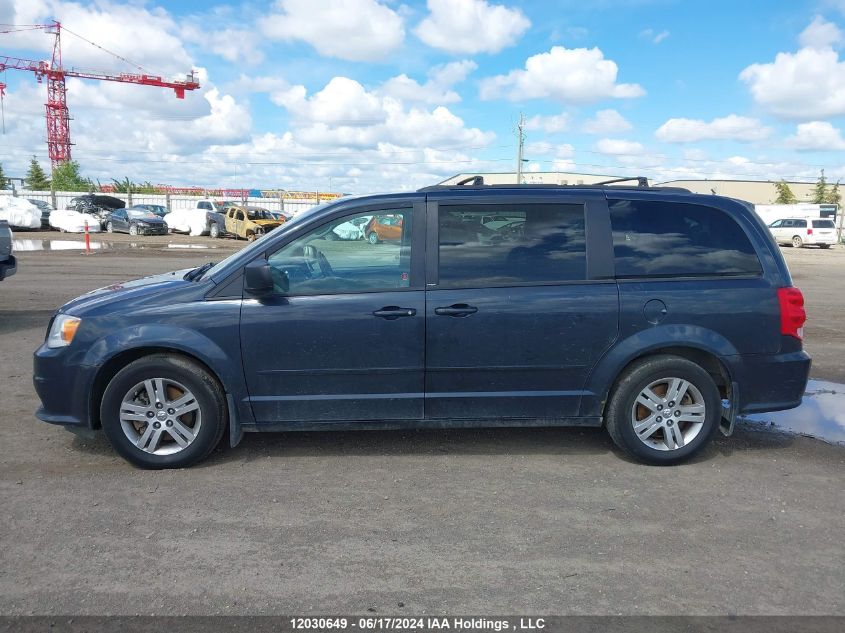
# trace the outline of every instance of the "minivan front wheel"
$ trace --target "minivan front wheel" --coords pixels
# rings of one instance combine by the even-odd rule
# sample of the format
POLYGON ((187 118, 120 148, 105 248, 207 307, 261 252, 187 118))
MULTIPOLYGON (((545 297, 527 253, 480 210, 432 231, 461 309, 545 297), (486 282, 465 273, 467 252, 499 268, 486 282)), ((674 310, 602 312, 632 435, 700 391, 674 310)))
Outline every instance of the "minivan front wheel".
POLYGON ((799 236, 794 236, 792 239, 792 244, 794 248, 801 248, 803 245, 803 241, 801 237, 799 236))
POLYGON ((203 368, 190 360, 174 355, 159 354, 145 357, 133 362, 116 374, 106 388, 101 404, 101 418, 103 429, 111 444, 122 457, 139 467, 153 469, 186 467, 204 459, 220 442, 226 423, 225 400, 218 382, 203 368))
POLYGON ((629 368, 621 378, 613 392, 606 412, 605 421, 609 434, 618 447, 639 461, 657 465, 670 465, 684 461, 700 450, 711 438, 721 418, 721 398, 717 387, 711 376, 700 366, 684 358, 666 355, 647 357, 629 368))

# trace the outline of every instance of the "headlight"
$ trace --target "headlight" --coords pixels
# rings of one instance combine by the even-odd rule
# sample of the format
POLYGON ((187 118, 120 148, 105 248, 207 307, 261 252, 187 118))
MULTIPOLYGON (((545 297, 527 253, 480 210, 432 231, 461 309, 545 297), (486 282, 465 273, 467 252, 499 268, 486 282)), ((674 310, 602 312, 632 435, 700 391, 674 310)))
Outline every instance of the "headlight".
POLYGON ((47 348, 58 348, 70 345, 82 320, 70 315, 60 314, 54 320, 47 338, 47 348))

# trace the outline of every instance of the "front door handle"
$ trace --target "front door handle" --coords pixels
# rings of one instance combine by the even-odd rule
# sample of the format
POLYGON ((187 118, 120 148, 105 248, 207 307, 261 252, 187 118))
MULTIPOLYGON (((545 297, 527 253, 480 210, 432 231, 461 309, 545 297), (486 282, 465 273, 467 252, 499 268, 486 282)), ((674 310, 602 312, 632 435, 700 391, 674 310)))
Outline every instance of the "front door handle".
POLYGON ((387 306, 375 311, 372 314, 377 317, 393 320, 403 317, 410 317, 416 315, 416 309, 410 308, 405 308, 394 306, 387 306))
POLYGON ((456 317, 465 317, 477 312, 479 308, 465 304, 455 304, 448 307, 439 307, 434 310, 435 314, 456 317))

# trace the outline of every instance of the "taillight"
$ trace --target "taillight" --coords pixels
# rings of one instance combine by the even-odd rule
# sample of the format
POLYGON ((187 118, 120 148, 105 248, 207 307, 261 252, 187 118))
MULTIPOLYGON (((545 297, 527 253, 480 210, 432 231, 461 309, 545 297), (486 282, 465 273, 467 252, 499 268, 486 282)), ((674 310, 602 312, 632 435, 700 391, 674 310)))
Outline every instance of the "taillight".
POLYGON ((807 235, 813 235, 813 230, 812 228, 808 228, 807 231, 807 235))
POLYGON ((785 288, 778 288, 777 293, 780 307, 781 321, 781 334, 792 336, 799 339, 803 339, 803 326, 806 321, 806 313, 804 307, 804 299, 803 295, 799 289, 794 287, 787 287, 785 288))

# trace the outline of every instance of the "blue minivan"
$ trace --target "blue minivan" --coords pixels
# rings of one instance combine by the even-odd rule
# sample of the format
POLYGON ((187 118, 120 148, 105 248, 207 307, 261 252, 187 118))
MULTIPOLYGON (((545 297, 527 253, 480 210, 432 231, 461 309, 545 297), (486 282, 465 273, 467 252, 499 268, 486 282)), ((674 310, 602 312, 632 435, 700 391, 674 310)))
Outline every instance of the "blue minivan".
POLYGON ((102 429, 119 455, 143 468, 185 467, 205 458, 225 436, 233 447, 245 432, 320 430, 577 425, 605 427, 620 450, 647 464, 675 464, 698 452, 718 429, 729 435, 738 414, 789 409, 800 403, 812 361, 802 348, 804 302, 771 235, 746 202, 678 190, 611 184, 595 186, 486 186, 476 180, 467 185, 430 187, 414 192, 343 199, 308 210, 222 262, 118 284, 83 295, 61 307, 50 322, 44 344, 35 352, 34 383, 42 402, 37 418, 73 429, 102 429), (386 217, 397 230, 377 240, 337 238, 336 226, 386 217))

